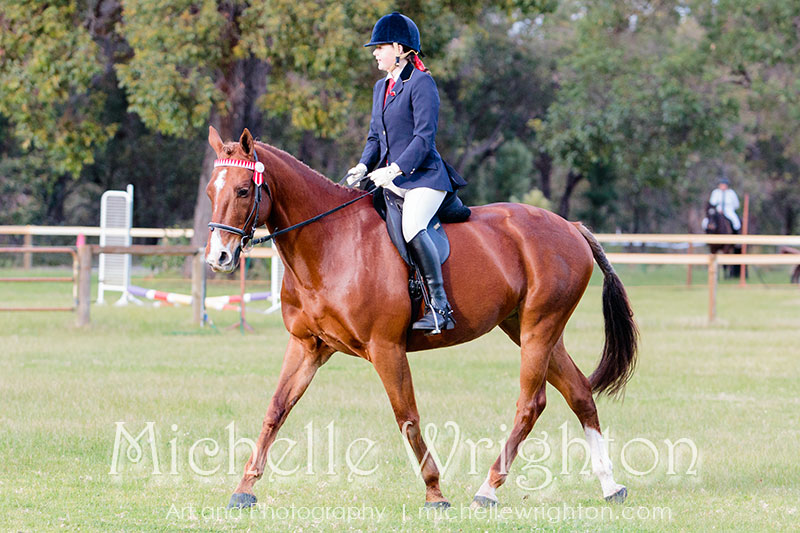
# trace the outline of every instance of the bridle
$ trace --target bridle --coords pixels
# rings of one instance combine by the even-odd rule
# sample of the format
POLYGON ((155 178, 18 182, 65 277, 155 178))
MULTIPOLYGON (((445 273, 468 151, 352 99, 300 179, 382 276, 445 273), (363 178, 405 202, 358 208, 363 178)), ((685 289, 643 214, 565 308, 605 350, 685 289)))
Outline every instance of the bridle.
POLYGON ((266 187, 268 197, 271 199, 272 195, 269 187, 264 180, 263 173, 265 169, 264 164, 258 160, 257 154, 254 149, 254 161, 235 159, 230 158, 224 159, 218 159, 214 161, 214 168, 223 167, 234 167, 248 169, 254 172, 252 179, 255 185, 254 201, 250 211, 241 229, 231 226, 214 222, 209 222, 208 226, 212 231, 218 229, 234 233, 242 238, 236 252, 236 256, 250 244, 250 248, 254 245, 253 239, 257 223, 259 207, 261 199, 261 190, 262 186, 266 187), (246 231, 247 226, 252 224, 249 232, 246 231))
MULTIPOLYGON (((240 243, 234 253, 234 259, 237 260, 242 251, 247 251, 255 245, 270 241, 275 237, 310 224, 346 207, 367 196, 374 194, 378 189, 373 189, 330 210, 299 223, 272 233, 258 239, 253 239, 257 225, 259 206, 261 199, 261 187, 266 188, 267 194, 271 201, 273 197, 268 184, 264 179, 263 175, 265 168, 263 163, 259 161, 257 154, 254 149, 254 161, 227 158, 214 160, 214 168, 223 167, 232 167, 248 169, 253 171, 253 181, 255 185, 254 201, 250 211, 241 229, 228 225, 209 221, 208 226, 211 231, 218 229, 232 233, 241 237, 240 243), (249 224, 252 224, 249 232, 245 231, 249 224)), ((342 178, 340 184, 346 179, 342 178)))

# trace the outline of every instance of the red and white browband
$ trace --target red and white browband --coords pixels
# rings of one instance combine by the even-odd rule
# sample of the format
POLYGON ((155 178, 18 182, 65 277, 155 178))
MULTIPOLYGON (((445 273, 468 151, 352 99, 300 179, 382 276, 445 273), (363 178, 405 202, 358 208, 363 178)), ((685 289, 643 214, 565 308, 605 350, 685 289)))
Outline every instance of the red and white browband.
POLYGON ((264 164, 259 161, 252 161, 236 159, 218 159, 214 161, 214 168, 226 166, 242 168, 254 171, 253 180, 256 185, 260 187, 264 183, 263 173, 265 169, 264 164))
POLYGON ((217 159, 214 163, 214 168, 221 167, 234 167, 246 169, 253 171, 253 181, 255 185, 255 191, 252 206, 246 220, 241 228, 215 222, 209 222, 208 227, 213 231, 217 229, 233 233, 242 237, 238 246, 235 252, 237 256, 245 246, 254 244, 253 238, 258 220, 259 205, 261 197, 261 189, 262 185, 266 185, 268 197, 271 196, 268 185, 265 184, 263 174, 265 167, 263 163, 257 160, 257 155, 254 153, 256 160, 252 161, 236 159, 217 159), (250 226, 249 232, 245 229, 250 226))

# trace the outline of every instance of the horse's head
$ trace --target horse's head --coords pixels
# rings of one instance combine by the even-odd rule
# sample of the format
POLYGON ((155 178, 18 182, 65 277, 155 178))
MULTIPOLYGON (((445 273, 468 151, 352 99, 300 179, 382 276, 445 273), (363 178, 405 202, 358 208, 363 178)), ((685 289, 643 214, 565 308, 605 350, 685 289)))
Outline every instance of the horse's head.
POLYGON ((209 183, 206 190, 212 205, 212 213, 209 228, 210 233, 206 250, 206 261, 215 271, 230 272, 236 268, 241 251, 252 239, 255 228, 268 217, 271 206, 271 200, 268 187, 263 186, 264 163, 258 160, 252 134, 245 128, 238 143, 223 143, 216 129, 210 126, 208 139, 217 156, 209 183), (266 190, 266 194, 262 194, 262 188, 266 190))
POLYGON ((709 202, 706 206, 706 212, 707 224, 705 232, 714 234, 719 232, 719 214, 715 206, 709 202))

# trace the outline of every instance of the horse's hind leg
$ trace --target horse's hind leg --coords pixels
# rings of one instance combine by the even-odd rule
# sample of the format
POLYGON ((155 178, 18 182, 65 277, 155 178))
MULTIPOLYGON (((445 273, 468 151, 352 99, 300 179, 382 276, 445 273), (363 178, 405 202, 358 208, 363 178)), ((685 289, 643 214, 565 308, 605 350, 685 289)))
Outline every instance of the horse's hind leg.
POLYGON ((584 430, 589 447, 593 473, 599 478, 604 498, 608 501, 622 503, 627 495, 627 489, 622 485, 617 484, 613 477, 612 466, 604 439, 601 432, 597 411, 589 381, 577 367, 565 348, 562 337, 557 342, 549 362, 547 374, 547 379, 563 396, 572 410, 578 418, 584 430))
POLYGON ((428 452, 420 430, 419 414, 416 406, 411 373, 404 347, 383 343, 371 343, 368 349, 373 364, 383 384, 390 401, 397 423, 402 433, 407 439, 420 465, 421 474, 426 486, 426 507, 450 507, 449 503, 444 497, 439 486, 439 471, 432 457, 428 452))
MULTIPOLYGON (((621 503, 627 497, 627 488, 614 482, 611 463, 600 427, 598 416, 589 381, 578 368, 566 350, 562 335, 553 348, 548 364, 546 379, 563 395, 569 406, 578 418, 584 430, 590 451, 593 472, 600 481, 603 495, 607 500, 621 503)), ((520 326, 519 315, 515 313, 500 324, 501 328, 517 345, 521 345, 520 326)), ((491 485, 491 474, 476 495, 475 502, 481 505, 496 503, 495 489, 500 485, 491 485)), ((543 384, 538 399, 543 410, 545 403, 545 388, 543 384)))
MULTIPOLYGON (((534 424, 546 405, 545 377, 549 359, 555 340, 550 332, 563 330, 563 324, 559 325, 552 320, 542 320, 529 331, 522 332, 519 337, 521 346, 522 358, 520 374, 520 390, 514 424, 508 439, 499 457, 492 466, 486 479, 474 497, 473 506, 491 506, 497 504, 496 489, 502 485, 507 477, 510 466, 517 454, 520 445, 529 434, 534 424)), ((514 326, 505 322, 501 327, 513 338, 514 326)))

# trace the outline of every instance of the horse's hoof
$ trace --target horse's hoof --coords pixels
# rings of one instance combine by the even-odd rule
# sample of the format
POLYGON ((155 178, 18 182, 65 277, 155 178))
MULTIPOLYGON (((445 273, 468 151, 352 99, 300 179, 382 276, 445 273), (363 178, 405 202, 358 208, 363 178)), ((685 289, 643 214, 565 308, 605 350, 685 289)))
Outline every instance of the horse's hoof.
POLYGON ((609 496, 605 497, 605 499, 607 502, 619 504, 624 503, 627 497, 627 487, 622 486, 617 492, 609 496))
POLYGON ((487 497, 483 496, 476 495, 473 500, 470 506, 471 509, 496 507, 498 505, 498 501, 492 499, 487 497))
POLYGON ((248 493, 234 493, 231 497, 230 501, 227 507, 228 509, 237 508, 241 509, 246 508, 252 507, 257 502, 257 498, 253 495, 248 493))
POLYGON ((442 509, 447 509, 451 507, 451 505, 448 501, 444 500, 443 501, 425 502, 424 506, 425 508, 442 509))

